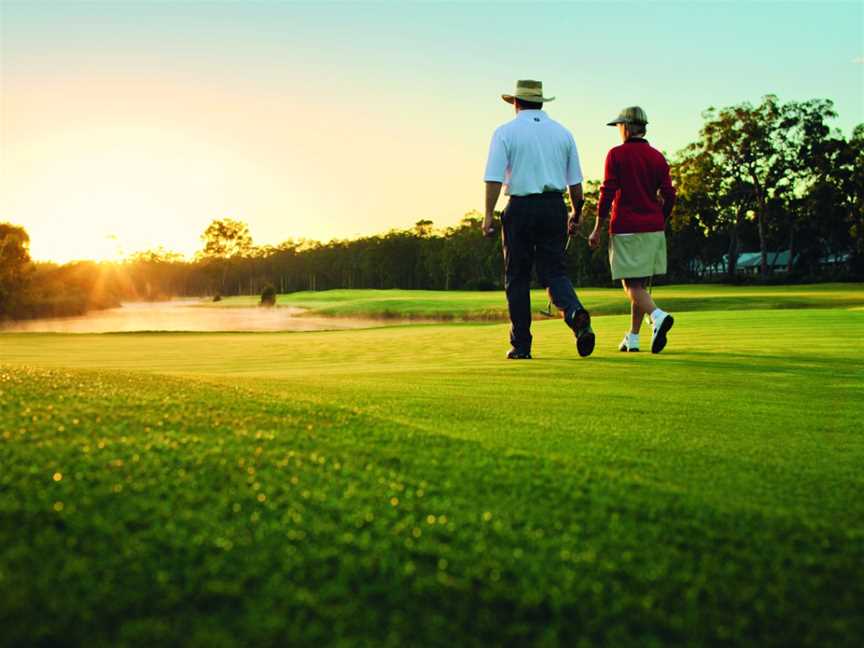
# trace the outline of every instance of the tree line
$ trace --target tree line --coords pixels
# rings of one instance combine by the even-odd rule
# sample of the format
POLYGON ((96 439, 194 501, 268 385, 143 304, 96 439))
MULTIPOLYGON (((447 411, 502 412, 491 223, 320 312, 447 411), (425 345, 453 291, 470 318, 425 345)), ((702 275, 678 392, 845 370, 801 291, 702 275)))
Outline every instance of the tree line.
MULTIPOLYGON (((829 99, 782 103, 771 94, 756 105, 745 103, 706 111, 698 139, 670 158, 673 178, 679 197, 668 230, 669 271, 664 281, 806 281, 864 279, 864 123, 856 126, 848 139, 829 122, 837 116, 829 99), (741 275, 740 262, 747 251, 749 274, 741 275)), ((267 286, 279 292, 341 288, 476 290, 500 288, 503 283, 501 242, 481 236, 479 212, 468 212, 458 224, 439 230, 427 219, 380 235, 326 242, 290 240, 276 246, 255 246, 247 224, 233 219, 214 220, 202 235, 203 247, 192 261, 162 248, 138 253, 121 263, 34 264, 29 260, 27 233, 20 227, 0 223, 0 317, 27 317, 77 313, 131 299, 157 299, 174 296, 260 294, 267 286)), ((586 242, 596 211, 599 183, 591 180, 585 186, 586 202, 580 236, 572 240, 568 257, 570 275, 579 286, 610 284, 605 245, 592 252, 586 242)))

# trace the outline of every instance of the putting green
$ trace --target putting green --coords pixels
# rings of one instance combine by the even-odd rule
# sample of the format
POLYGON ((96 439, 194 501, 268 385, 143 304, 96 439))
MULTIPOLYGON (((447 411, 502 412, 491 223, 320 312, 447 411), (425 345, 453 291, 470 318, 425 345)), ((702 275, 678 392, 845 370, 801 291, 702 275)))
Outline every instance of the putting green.
POLYGON ((410 645, 639 644, 855 645, 864 632, 860 604, 864 597, 864 439, 860 433, 864 399, 864 311, 844 309, 712 311, 680 313, 664 354, 622 354, 614 350, 629 320, 626 316, 597 317, 598 349, 590 359, 578 359, 569 330, 554 319, 535 323, 535 360, 505 362, 507 327, 501 324, 433 324, 322 333, 246 334, 0 335, 0 617, 10 642, 133 644, 154 641, 198 645, 334 643, 410 645))
MULTIPOLYGON (((506 302, 502 291, 420 291, 398 290, 330 290, 318 292, 301 292, 278 296, 278 305, 307 308, 310 315, 434 319, 499 320, 507 318, 506 302)), ((864 307, 864 284, 847 283, 786 286, 664 285, 656 286, 655 292, 663 307, 671 311, 835 308, 864 307)), ((582 288, 577 293, 594 315, 623 314, 630 311, 620 289, 582 288)), ((217 303, 205 302, 201 305, 220 308, 247 307, 257 304, 258 296, 228 297, 217 303)), ((531 299, 537 312, 546 307, 548 297, 543 290, 533 290, 531 299)))

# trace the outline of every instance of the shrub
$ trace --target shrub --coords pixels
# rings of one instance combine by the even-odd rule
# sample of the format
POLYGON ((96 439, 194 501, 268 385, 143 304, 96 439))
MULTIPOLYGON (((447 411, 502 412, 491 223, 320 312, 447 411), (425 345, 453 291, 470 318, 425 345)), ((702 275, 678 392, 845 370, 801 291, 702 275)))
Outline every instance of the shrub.
POLYGON ((271 285, 267 285, 262 292, 259 305, 271 307, 275 306, 276 302, 277 295, 275 287, 271 285))

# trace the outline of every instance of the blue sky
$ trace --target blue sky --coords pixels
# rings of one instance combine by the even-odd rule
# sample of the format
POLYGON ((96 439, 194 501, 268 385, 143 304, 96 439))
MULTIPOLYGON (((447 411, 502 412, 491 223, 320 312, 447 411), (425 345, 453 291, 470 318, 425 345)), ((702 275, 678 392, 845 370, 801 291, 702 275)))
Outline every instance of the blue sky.
POLYGON ((853 62, 864 57, 864 6, 861 2, 479 3, 108 2, 0 1, 2 141, 0 219, 21 223, 32 232, 34 256, 103 255, 107 239, 126 250, 155 243, 190 252, 210 218, 230 216, 248 221, 257 240, 270 243, 298 236, 325 239, 377 232, 429 218, 442 227, 457 222, 463 213, 482 206, 482 170, 491 130, 512 115, 498 95, 511 90, 517 78, 538 78, 556 99, 546 110, 574 131, 588 178, 599 178, 606 150, 616 143, 616 132, 602 125, 623 106, 639 103, 649 112, 649 140, 671 154, 697 137, 703 110, 777 94, 783 100, 831 98, 840 116, 834 124, 847 132, 864 118, 864 64, 853 62), (68 230, 73 224, 103 242, 99 252, 71 246, 68 230), (46 202, 45 194, 76 193, 74 200, 46 202))

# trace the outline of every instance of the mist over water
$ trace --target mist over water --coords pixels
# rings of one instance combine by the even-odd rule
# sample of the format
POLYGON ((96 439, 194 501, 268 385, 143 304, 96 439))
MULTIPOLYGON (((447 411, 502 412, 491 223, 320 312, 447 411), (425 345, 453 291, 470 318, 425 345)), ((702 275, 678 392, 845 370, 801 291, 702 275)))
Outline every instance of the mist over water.
POLYGON ((199 299, 149 303, 137 302, 125 303, 120 307, 74 317, 39 319, 0 323, 0 332, 105 333, 112 332, 157 331, 227 331, 248 332, 281 331, 311 331, 365 328, 382 325, 387 322, 377 320, 310 317, 297 317, 304 309, 288 307, 208 307, 199 299))

